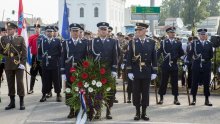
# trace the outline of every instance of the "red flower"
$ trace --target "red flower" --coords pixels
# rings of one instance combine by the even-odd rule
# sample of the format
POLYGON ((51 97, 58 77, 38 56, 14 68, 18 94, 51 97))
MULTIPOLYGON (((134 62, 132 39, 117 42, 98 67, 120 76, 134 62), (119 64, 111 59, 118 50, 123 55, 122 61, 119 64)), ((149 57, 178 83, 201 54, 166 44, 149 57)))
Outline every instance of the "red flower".
POLYGON ((88 61, 84 61, 82 64, 84 68, 88 68, 90 64, 89 63, 88 61))
POLYGON ((106 73, 106 72, 105 68, 101 68, 100 70, 100 74, 102 74, 102 75, 106 73))
POLYGON ((88 74, 86 73, 84 73, 80 76, 84 79, 87 79, 88 78, 88 74))
POLYGON ((83 84, 82 82, 78 82, 77 86, 80 88, 84 85, 83 84))
POLYGON ((70 73, 72 73, 76 71, 76 68, 72 67, 70 69, 70 73))
POLYGON ((103 85, 107 83, 107 79, 106 78, 103 78, 102 77, 101 82, 103 85))
POLYGON ((76 80, 76 77, 72 76, 71 75, 70 80, 72 83, 76 80))

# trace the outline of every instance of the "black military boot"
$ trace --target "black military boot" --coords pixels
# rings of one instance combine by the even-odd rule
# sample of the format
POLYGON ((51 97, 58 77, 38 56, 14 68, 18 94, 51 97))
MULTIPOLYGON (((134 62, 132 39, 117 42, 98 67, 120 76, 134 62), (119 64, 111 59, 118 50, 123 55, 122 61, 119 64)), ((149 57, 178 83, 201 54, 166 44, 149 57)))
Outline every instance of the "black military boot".
POLYGON ((190 105, 196 105, 196 97, 197 96, 193 95, 193 100, 190 105))
POLYGON ((114 97, 114 101, 112 102, 117 103, 118 103, 118 99, 117 101, 116 97, 114 97))
POLYGON ((58 94, 57 92, 57 96, 56 100, 57 102, 61 102, 62 100, 62 98, 59 92, 58 94))
POLYGON ((35 82, 35 77, 31 76, 31 80, 30 83, 31 81, 30 86, 30 91, 29 89, 28 94, 32 94, 34 91, 33 90, 35 82))
POLYGON ((209 101, 209 97, 207 95, 205 98, 205 105, 208 106, 212 106, 212 105, 209 101))
POLYGON ((163 95, 160 95, 160 101, 157 103, 161 105, 163 104, 163 95))
POLYGON ((112 119, 111 113, 110 110, 112 108, 108 108, 107 106, 106 113, 106 119, 112 119))
POLYGON ((128 99, 127 103, 131 103, 131 93, 128 93, 128 99))
POLYGON ((45 102, 46 100, 46 94, 43 94, 42 99, 41 97, 40 102, 45 102))
POLYGON ((142 113, 141 118, 146 121, 150 120, 149 119, 149 118, 146 114, 146 107, 142 107, 142 113))
POLYGON ((140 120, 140 107, 137 107, 136 105, 136 114, 134 118, 134 120, 140 120))
POLYGON ((15 96, 10 96, 10 103, 6 108, 5 106, 5 110, 11 110, 9 109, 15 108, 15 96))
POLYGON ((46 93, 46 98, 48 98, 52 97, 52 91, 50 91, 47 95, 46 93))
POLYGON ((19 96, 20 100, 20 110, 25 110, 24 101, 24 96, 19 96))
POLYGON ((174 98, 174 104, 176 105, 180 105, 180 101, 179 103, 178 98, 176 95, 174 98))
POLYGON ((74 118, 75 117, 75 113, 73 108, 70 107, 70 111, 67 117, 68 118, 74 118))

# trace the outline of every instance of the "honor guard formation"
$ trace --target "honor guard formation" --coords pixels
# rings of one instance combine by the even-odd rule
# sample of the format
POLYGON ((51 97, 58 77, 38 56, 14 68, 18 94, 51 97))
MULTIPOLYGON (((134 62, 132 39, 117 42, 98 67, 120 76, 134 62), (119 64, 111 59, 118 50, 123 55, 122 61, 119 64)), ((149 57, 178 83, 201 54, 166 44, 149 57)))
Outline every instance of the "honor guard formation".
MULTIPOLYGON (((196 106, 196 98, 199 86, 203 85, 205 102, 204 105, 209 106, 213 104, 209 101, 213 51, 213 44, 207 38, 207 29, 197 29, 198 37, 194 36, 189 37, 185 52, 180 39, 176 35, 176 28, 171 26, 166 29, 166 36, 162 38, 152 37, 147 36, 149 24, 143 23, 136 23, 135 32, 126 34, 120 32, 113 34, 114 28, 107 22, 99 22, 97 25, 97 33, 86 30, 83 26, 77 23, 70 24, 68 32, 70 35, 70 39, 64 39, 59 33, 59 27, 52 25, 47 25, 44 32, 41 31, 42 27, 39 23, 34 24, 35 34, 30 35, 28 39, 28 45, 27 47, 24 38, 16 33, 18 26, 11 22, 7 22, 7 28, 1 28, 0 48, 0 52, 3 56, 0 66, 0 79, 4 70, 6 75, 8 88, 8 95, 10 99, 8 106, 4 107, 6 111, 16 107, 15 95, 19 96, 19 110, 25 110, 24 98, 25 94, 23 78, 25 73, 30 74, 30 85, 28 94, 34 94, 35 81, 39 80, 42 84, 42 97, 38 99, 40 103, 45 102, 53 96, 52 90, 56 95, 56 102, 62 102, 62 94, 66 88, 72 89, 71 85, 71 74, 70 70, 79 66, 82 61, 89 57, 102 62, 106 62, 106 68, 113 78, 117 79, 116 82, 111 82, 115 88, 110 90, 110 94, 106 104, 106 119, 113 119, 114 117, 111 112, 112 108, 119 101, 116 97, 116 90, 119 84, 118 79, 122 79, 123 83, 124 103, 132 103, 136 111, 133 119, 137 121, 141 119, 147 121, 150 119, 146 112, 149 105, 149 92, 153 81, 158 85, 158 92, 156 86, 155 93, 159 95, 158 105, 166 104, 164 99, 167 92, 168 87, 171 87, 171 92, 174 98, 173 105, 181 105, 180 99, 178 99, 179 94, 178 81, 182 71, 182 85, 187 87, 192 96, 192 100, 189 105, 196 106), (28 46, 30 49, 32 60, 30 70, 27 70, 26 63, 28 46), (40 78, 36 78, 39 72, 40 78), (181 61, 182 65, 178 65, 181 61), (186 78, 186 72, 188 75, 186 78)), ((69 113, 66 118, 75 118, 80 112, 67 104, 69 107, 69 113)), ((97 111, 94 119, 100 119, 103 111, 97 111)), ((71 97, 71 94, 65 94, 65 101, 71 97)))

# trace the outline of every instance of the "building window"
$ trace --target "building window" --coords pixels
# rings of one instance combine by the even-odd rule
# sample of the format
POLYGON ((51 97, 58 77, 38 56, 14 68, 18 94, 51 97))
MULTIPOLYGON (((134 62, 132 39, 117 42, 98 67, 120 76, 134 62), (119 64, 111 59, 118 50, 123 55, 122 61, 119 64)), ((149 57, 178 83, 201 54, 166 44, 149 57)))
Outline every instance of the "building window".
POLYGON ((94 10, 94 17, 98 17, 99 16, 99 12, 98 7, 95 7, 94 10))
POLYGON ((80 9, 80 17, 84 17, 84 8, 82 6, 80 9))

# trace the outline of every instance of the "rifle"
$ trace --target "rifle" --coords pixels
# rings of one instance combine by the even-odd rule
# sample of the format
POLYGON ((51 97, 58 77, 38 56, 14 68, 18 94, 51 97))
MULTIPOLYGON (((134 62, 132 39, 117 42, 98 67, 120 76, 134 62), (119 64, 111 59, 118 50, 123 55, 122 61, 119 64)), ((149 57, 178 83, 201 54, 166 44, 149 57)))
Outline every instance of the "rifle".
POLYGON ((187 71, 185 69, 184 74, 185 81, 186 87, 186 88, 188 100, 189 106, 190 104, 190 97, 188 84, 187 79, 187 71))
MULTIPOLYGON (((26 81, 27 93, 28 95, 28 82, 27 71, 26 73, 26 81)), ((26 66, 25 64, 25 68, 26 70, 26 66)))
POLYGON ((157 88, 157 83, 155 79, 154 81, 154 85, 155 91, 156 103, 157 105, 158 103, 158 98, 157 91, 158 93, 157 88))
POLYGON ((126 74, 125 69, 123 69, 123 73, 122 77, 123 81, 123 91, 124 99, 124 103, 126 103, 126 99, 125 86, 125 78, 126 74))

